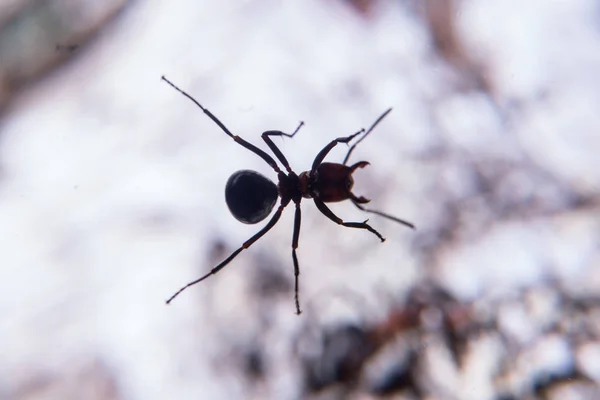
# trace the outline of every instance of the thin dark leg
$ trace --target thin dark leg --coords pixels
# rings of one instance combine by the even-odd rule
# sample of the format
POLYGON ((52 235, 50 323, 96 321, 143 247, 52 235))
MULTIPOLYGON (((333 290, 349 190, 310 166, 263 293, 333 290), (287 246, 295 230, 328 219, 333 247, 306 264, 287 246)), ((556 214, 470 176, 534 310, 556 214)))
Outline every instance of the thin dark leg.
POLYGON ((369 225, 367 224, 368 220, 366 220, 363 222, 345 222, 334 214, 326 205, 326 204, 317 198, 313 198, 315 204, 321 213, 336 223, 343 226, 353 228, 365 229, 375 234, 383 243, 386 239, 382 235, 369 225))
POLYGON ((393 216, 382 212, 370 209, 365 208, 355 201, 351 201, 356 207, 365 212, 369 212, 386 218, 406 226, 413 229, 416 229, 414 225, 413 224, 409 222, 393 216))
POLYGON ((379 123, 384 117, 392 111, 392 108, 390 108, 384 112, 371 126, 366 132, 357 142, 352 145, 344 159, 342 164, 346 165, 347 161, 348 161, 351 154, 354 150, 357 145, 366 138, 369 134, 379 123))
POLYGON ((280 131, 265 131, 261 136, 262 138, 278 159, 284 166, 288 172, 292 172, 292 171, 287 160, 281 151, 269 137, 270 136, 283 136, 291 138, 297 133, 304 124, 305 123, 301 121, 297 128, 296 128, 292 134, 288 134, 280 131))
POLYGON ((301 215, 300 202, 295 203, 296 207, 293 236, 292 245, 292 255, 294 267, 295 283, 295 302, 297 315, 300 315, 302 311, 300 309, 298 293, 299 291, 299 277, 300 273, 298 259, 297 260, 296 250, 298 247, 299 238, 301 223, 301 215))
POLYGON ((281 204, 269 222, 257 233, 248 240, 239 248, 235 251, 226 259, 214 268, 208 273, 200 278, 185 285, 169 298, 166 302, 168 304, 184 290, 204 280, 210 276, 215 274, 227 265, 242 251, 248 248, 270 230, 278 221, 285 206, 281 204))
POLYGON ((202 106, 198 101, 184 91, 179 88, 171 82, 164 76, 161 78, 171 86, 193 102, 214 122, 220 127, 222 131, 243 147, 255 153, 271 166, 275 171, 277 173, 282 172, 272 157, 265 152, 238 136, 231 133, 220 120, 207 109, 202 106))
POLYGON ((312 165, 311 172, 314 173, 319 165, 320 165, 328 153, 339 143, 348 143, 355 137, 360 134, 364 132, 364 129, 361 130, 352 135, 335 139, 322 149, 317 155, 312 165))

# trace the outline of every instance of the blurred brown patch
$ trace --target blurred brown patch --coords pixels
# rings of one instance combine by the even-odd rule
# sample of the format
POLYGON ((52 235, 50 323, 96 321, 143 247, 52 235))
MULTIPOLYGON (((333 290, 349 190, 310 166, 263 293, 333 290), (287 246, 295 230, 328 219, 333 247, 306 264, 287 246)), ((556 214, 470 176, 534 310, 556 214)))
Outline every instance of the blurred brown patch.
POLYGON ((0 8, 0 70, 0 114, 6 109, 14 95, 30 83, 47 75, 68 61, 83 48, 124 9, 128 2, 127 0, 113 0, 96 3, 80 0, 67 2, 55 0, 23 1, 10 8, 0 8))

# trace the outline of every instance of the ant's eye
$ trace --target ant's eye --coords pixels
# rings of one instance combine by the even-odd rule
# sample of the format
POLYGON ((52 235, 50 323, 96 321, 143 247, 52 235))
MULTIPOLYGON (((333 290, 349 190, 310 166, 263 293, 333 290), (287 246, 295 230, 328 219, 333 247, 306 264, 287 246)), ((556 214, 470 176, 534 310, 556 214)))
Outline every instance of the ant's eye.
POLYGON ((348 176, 347 180, 346 178, 346 190, 349 191, 352 189, 354 182, 353 178, 351 176, 348 176))

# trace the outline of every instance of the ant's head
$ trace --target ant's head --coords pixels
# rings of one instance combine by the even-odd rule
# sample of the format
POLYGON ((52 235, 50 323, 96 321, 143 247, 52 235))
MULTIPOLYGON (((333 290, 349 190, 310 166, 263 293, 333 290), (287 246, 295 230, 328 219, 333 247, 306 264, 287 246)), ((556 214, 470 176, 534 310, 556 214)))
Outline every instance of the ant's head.
POLYGON ((235 218, 241 222, 248 224, 255 224, 265 219, 270 213, 273 208, 278 197, 278 193, 277 186, 270 180, 257 172, 249 170, 240 170, 231 175, 226 184, 225 193, 226 202, 230 211, 235 218))
POLYGON ((325 162, 320 164, 314 172, 308 171, 301 173, 299 177, 301 182, 308 181, 308 194, 304 197, 313 197, 325 202, 338 202, 350 199, 355 203, 363 204, 371 201, 364 197, 357 197, 352 192, 354 181, 352 174, 358 168, 363 168, 370 164, 365 161, 361 161, 350 167, 342 164, 325 162))
POLYGON ((370 202, 370 200, 362 196, 357 197, 353 194, 351 190, 353 186, 354 182, 352 174, 357 168, 363 168, 371 164, 365 161, 362 161, 356 163, 349 168, 349 172, 347 178, 347 193, 348 197, 354 201, 354 202, 362 204, 370 202))

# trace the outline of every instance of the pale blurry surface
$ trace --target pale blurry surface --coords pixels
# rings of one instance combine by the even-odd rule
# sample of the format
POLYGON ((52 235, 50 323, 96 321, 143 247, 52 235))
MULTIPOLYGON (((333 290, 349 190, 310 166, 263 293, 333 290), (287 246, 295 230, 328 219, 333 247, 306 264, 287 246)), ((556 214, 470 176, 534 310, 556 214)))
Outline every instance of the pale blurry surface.
MULTIPOLYGON (((594 1, 456 2, 454 12, 408 2, 370 2, 306 1, 138 1, 88 45, 78 48, 69 62, 13 98, 0 124, 0 316, 0 399, 140 399, 301 398, 301 374, 291 349, 301 327, 316 316, 322 321, 381 317, 416 281, 434 281, 462 301, 510 299, 500 318, 519 344, 539 338, 539 331, 520 307, 515 292, 550 281, 580 293, 597 294, 600 290, 600 58, 600 10, 594 1), (163 302, 177 288, 209 270, 261 227, 242 225, 228 214, 223 192, 227 177, 238 169, 255 169, 275 179, 271 169, 255 155, 237 145, 188 100, 159 80, 163 74, 194 96, 235 133, 264 149, 259 133, 272 128, 290 132, 301 119, 307 124, 293 140, 276 140, 297 173, 309 168, 316 153, 329 141, 370 125, 388 106, 395 109, 355 151, 352 160, 369 160, 372 165, 356 174, 356 193, 372 199, 371 206, 416 223, 416 232, 369 214, 371 224, 388 238, 382 246, 371 234, 334 225, 305 200, 299 252, 302 317, 294 316, 291 249, 293 207, 289 207, 275 228, 216 276, 187 291, 167 307, 163 302), (235 349, 254 342, 267 345, 270 372, 258 388, 242 379, 235 349), (270 266, 286 274, 279 293, 263 299, 254 285, 257 272, 270 266), (367 300, 360 307, 327 298, 342 290, 367 300)), ((511 385, 534 370, 575 362, 597 385, 600 355, 598 306, 591 318, 597 332, 568 352, 560 340, 543 339, 519 365, 519 377, 503 377, 511 385)), ((434 359, 431 376, 439 398, 498 399, 493 366, 449 371, 434 359)), ((352 205, 340 204, 331 207, 344 220, 365 220, 352 205)), ((499 348, 480 343, 473 360, 490 363, 499 348)), ((327 160, 342 161, 344 149, 335 149, 327 160)), ((582 398, 576 392, 559 398, 582 398)))

